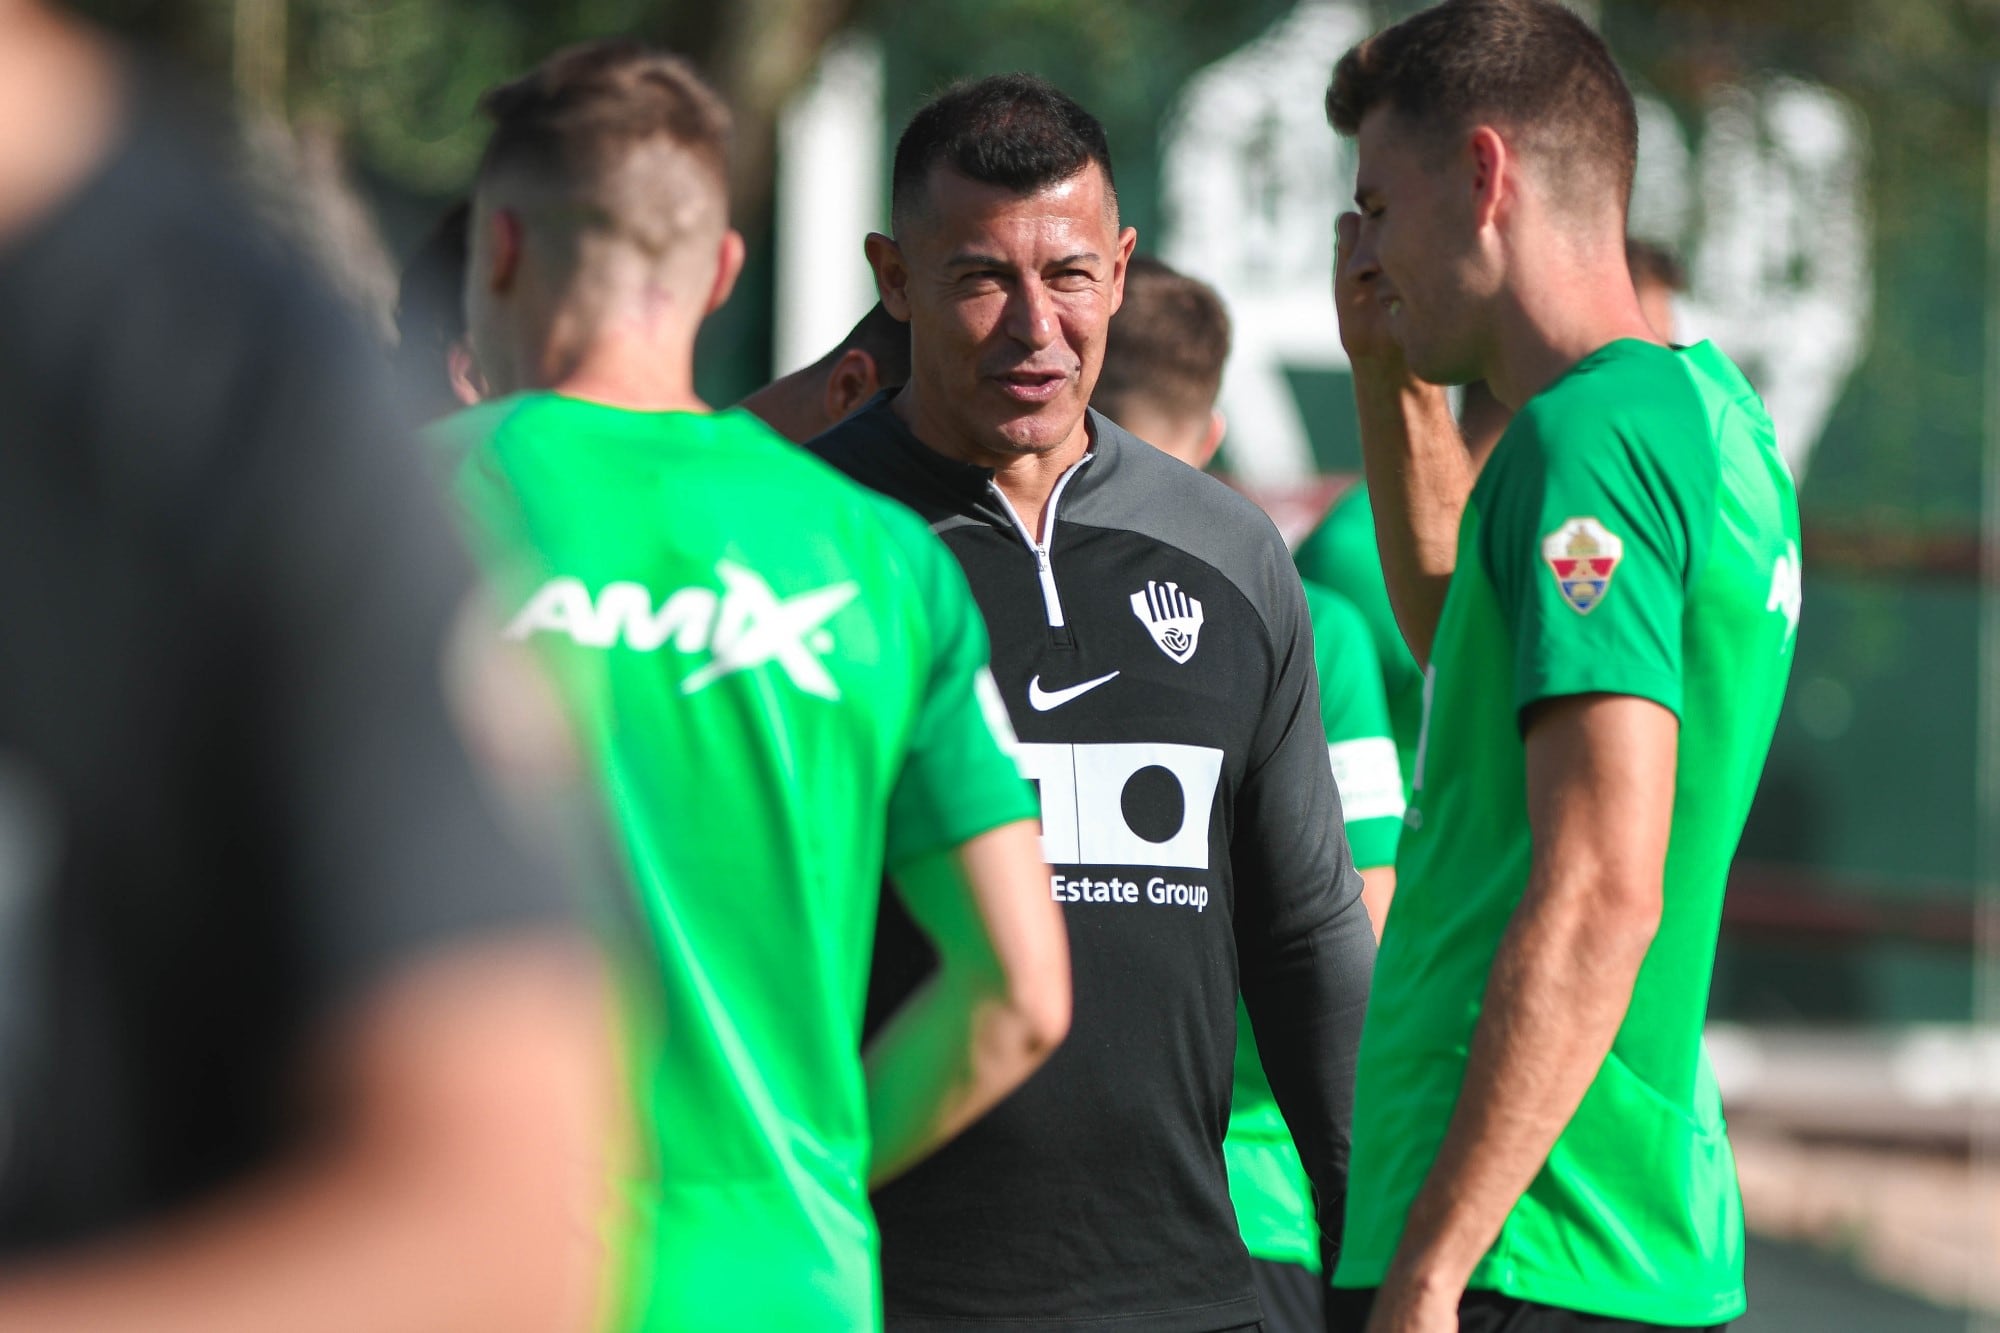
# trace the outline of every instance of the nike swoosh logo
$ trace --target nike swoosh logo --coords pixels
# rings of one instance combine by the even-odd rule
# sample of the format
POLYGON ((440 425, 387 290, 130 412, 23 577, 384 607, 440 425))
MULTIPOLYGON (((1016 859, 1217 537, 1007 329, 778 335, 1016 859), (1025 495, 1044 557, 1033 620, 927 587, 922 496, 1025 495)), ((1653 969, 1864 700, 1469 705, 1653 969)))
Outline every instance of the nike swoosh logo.
POLYGON ((1030 680, 1028 692, 1029 703, 1037 711, 1046 712, 1070 702, 1091 690, 1117 677, 1121 672, 1114 671, 1103 676, 1055 691, 1045 691, 1040 688, 1038 675, 1030 680))

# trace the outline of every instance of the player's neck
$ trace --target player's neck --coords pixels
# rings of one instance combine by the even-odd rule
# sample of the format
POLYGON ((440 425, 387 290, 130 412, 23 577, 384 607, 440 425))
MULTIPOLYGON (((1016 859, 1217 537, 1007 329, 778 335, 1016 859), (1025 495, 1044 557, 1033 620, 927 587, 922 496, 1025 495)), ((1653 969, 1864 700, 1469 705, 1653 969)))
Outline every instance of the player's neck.
POLYGON ((534 386, 565 396, 632 411, 663 412, 669 411, 708 412, 710 407, 695 393, 692 336, 669 333, 647 337, 631 337, 612 332, 573 342, 566 350, 557 339, 545 350, 534 386))
POLYGON ((1487 380, 1497 399, 1515 412, 1585 358, 1614 341, 1629 339, 1658 343, 1639 306, 1621 258, 1617 264, 1582 265, 1516 285, 1509 299, 1503 298, 1496 329, 1495 364, 1488 368, 1487 380))
POLYGON ((115 64, 97 42, 81 30, 22 0, 0 0, 0 244, 24 229, 82 185, 109 150, 121 118, 119 83, 115 64))
POLYGON ((891 407, 922 444, 947 457, 994 470, 994 484, 1039 541, 1045 529, 1045 511, 1059 479, 1088 452, 1091 442, 1087 413, 1079 417, 1073 431, 1059 444, 1043 451, 999 453, 982 447, 978 442, 968 439, 932 410, 914 379, 891 400, 891 407))

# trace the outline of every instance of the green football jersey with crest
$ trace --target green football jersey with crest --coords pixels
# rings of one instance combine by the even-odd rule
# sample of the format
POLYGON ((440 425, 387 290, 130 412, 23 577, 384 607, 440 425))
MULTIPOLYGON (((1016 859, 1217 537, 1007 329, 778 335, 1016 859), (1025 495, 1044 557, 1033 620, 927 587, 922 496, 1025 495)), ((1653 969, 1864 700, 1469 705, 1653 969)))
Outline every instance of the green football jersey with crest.
POLYGON ((504 611, 506 637, 532 645, 551 669, 619 834, 644 940, 619 952, 646 960, 621 978, 638 1159, 621 1172, 613 1239, 620 1265, 617 1328, 650 1331, 871 1329, 881 1323, 876 1232, 866 1193, 870 1123, 859 1046, 881 873, 1037 812, 988 670, 984 626, 955 560, 911 512, 852 483, 745 414, 643 413, 538 392, 483 405, 434 427, 433 440, 452 455, 455 493, 504 611))
MULTIPOLYGON (((1405 805, 1404 787, 1371 632, 1361 612, 1343 596, 1308 581, 1303 584, 1312 625, 1322 722, 1341 801, 1343 820, 1354 864, 1363 871, 1393 864, 1405 805)), ((1245 1008, 1239 997, 1232 1101, 1224 1148, 1231 1199, 1246 1248, 1255 1259, 1302 1265, 1316 1272, 1321 1268, 1319 1237, 1309 1180, 1263 1069, 1245 1008)))
POLYGON ((1762 404, 1736 367, 1709 344, 1677 350, 1625 339, 1594 352, 1529 402, 1511 425, 1472 492, 1430 665, 1429 704, 1398 861, 1399 886, 1380 955, 1360 1053, 1344 1247, 1335 1285, 1362 1288, 1380 1283, 1454 1111, 1492 962, 1531 873, 1522 711, 1545 699, 1599 692, 1649 699, 1676 713, 1681 725, 1662 918, 1612 1048, 1571 1120, 1469 1284, 1592 1314, 1669 1325, 1713 1325, 1744 1310, 1742 1210, 1718 1090, 1701 1041, 1727 874, 1768 751, 1789 672, 1800 611, 1799 530, 1795 492, 1762 404))

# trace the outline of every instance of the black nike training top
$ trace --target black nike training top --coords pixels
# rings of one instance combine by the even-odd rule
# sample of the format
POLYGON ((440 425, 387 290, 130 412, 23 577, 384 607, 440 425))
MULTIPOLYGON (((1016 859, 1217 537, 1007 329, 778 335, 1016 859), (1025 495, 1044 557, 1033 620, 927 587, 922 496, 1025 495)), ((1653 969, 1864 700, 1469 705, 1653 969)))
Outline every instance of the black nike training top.
MULTIPOLYGON (((1069 1040, 1025 1087, 935 1156, 876 1195, 890 1329, 1215 1333, 1259 1318, 1227 1188, 1221 1147, 1229 1111, 1239 983, 1268 1074, 1317 1190, 1323 1226, 1337 1237, 1345 1182, 1354 1061, 1374 954, 1323 740, 1311 634, 1300 583, 1272 523, 1233 491, 1090 413, 1093 450, 1056 485, 1042 542, 1027 531, 984 469, 950 460, 918 442, 881 397, 807 446, 850 476, 917 509, 960 560, 991 632, 994 673, 1021 742, 1022 767, 1039 785, 1052 895, 1064 905, 1073 947, 1074 1015, 1069 1040)), ((891 902, 879 934, 870 1012, 879 1021, 929 970, 921 937, 891 902)))

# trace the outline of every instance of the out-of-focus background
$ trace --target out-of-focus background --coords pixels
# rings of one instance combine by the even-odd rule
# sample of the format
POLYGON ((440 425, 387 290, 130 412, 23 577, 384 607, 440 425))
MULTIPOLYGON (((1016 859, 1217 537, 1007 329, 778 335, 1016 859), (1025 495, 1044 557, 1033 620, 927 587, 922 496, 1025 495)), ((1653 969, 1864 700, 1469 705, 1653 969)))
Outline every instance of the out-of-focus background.
MULTIPOLYGON (((2000 1171, 1979 1169, 2000 1142, 1987 1109, 2000 1097, 2000 987, 2000 916, 1981 905, 2000 863, 1990 815, 2000 786, 2000 718, 1989 699, 2000 640, 1994 601, 2000 483, 2000 3, 1996 0, 1612 0, 1579 7, 1600 24, 1635 84, 1644 132, 1631 230, 1679 254, 1690 277, 1677 309, 1682 341, 1711 338, 1747 369, 1770 406, 1803 494, 1806 599, 1793 686, 1732 884, 1713 1001, 1711 1051, 1730 1102, 1754 1243, 1750 1330, 2000 1330, 2000 1171)), ((77 7, 170 53, 240 112, 245 168, 265 205, 385 330, 398 260, 467 180, 482 138, 476 95, 564 42, 623 30, 652 37, 692 55, 732 101, 741 124, 735 202, 753 257, 735 298, 704 336, 701 387, 721 403, 816 357, 874 300, 860 237, 885 221, 888 160, 900 122, 924 95, 954 77, 1025 67, 1049 76, 1094 109, 1111 132, 1123 210, 1147 248, 1219 287, 1237 321, 1221 467, 1299 536, 1359 467, 1351 394, 1328 295, 1333 219, 1352 187, 1352 152, 1326 129, 1319 102, 1332 63, 1350 43, 1415 6, 1395 0, 609 0, 83 0, 77 7)))

